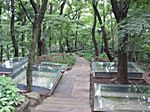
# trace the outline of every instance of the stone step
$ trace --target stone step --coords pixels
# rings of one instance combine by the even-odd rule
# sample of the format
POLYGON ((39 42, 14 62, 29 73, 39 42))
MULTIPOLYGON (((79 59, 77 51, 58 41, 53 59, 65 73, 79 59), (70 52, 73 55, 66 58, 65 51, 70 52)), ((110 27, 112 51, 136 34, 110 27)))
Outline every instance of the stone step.
MULTIPOLYGON (((58 108, 57 106, 53 106, 43 107, 39 106, 41 107, 37 107, 34 111, 31 112, 64 112, 64 108, 60 107, 58 108)), ((65 110, 68 110, 66 107, 65 110)))
POLYGON ((64 102, 68 101, 73 102, 87 102, 88 103, 89 102, 88 98, 75 98, 71 97, 67 98, 53 97, 49 97, 43 101, 53 101, 64 102))
POLYGON ((84 101, 79 102, 69 101, 63 101, 65 102, 59 101, 54 101, 48 100, 44 100, 43 103, 52 104, 52 103, 55 104, 66 104, 71 105, 69 104, 80 105, 88 105, 90 103, 86 102, 82 102, 84 101))
POLYGON ((65 103, 67 102, 45 102, 45 101, 41 103, 42 104, 37 107, 46 107, 51 106, 64 107, 72 107, 70 108, 74 107, 78 107, 82 108, 87 107, 90 105, 88 104, 81 103, 69 102, 65 103))
POLYGON ((62 98, 54 97, 50 97, 46 99, 45 99, 41 104, 37 106, 35 111, 32 112, 89 112, 87 111, 91 109, 89 108, 90 106, 89 101, 86 99, 81 99, 69 97, 70 98, 62 98))
POLYGON ((31 112, 90 112, 90 108, 86 107, 88 106, 84 107, 73 107, 75 106, 71 107, 62 107, 54 105, 55 106, 50 105, 48 106, 40 106, 36 108, 37 109, 31 112))

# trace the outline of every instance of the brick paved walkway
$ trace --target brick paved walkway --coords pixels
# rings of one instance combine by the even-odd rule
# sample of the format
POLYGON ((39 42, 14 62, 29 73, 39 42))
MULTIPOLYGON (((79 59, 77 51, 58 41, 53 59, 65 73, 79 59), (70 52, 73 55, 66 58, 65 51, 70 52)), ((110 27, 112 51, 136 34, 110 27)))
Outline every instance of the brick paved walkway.
POLYGON ((44 100, 42 103, 35 108, 35 112, 91 112, 89 101, 89 89, 90 83, 89 79, 90 75, 90 67, 89 63, 85 59, 81 57, 75 56, 76 58, 76 62, 71 71, 66 71, 62 78, 54 92, 53 95, 44 100))

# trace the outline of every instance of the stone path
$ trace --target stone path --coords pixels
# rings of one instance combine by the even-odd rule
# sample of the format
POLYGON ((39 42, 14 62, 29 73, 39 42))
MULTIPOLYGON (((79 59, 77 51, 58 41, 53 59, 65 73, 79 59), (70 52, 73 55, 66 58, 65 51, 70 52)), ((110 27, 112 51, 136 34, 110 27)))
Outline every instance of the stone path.
POLYGON ((81 57, 75 56, 76 58, 76 62, 71 71, 66 71, 62 78, 54 92, 53 95, 44 100, 42 103, 35 108, 35 112, 91 112, 89 101, 89 92, 90 80, 89 82, 90 76, 90 67, 89 63, 85 59, 81 57))

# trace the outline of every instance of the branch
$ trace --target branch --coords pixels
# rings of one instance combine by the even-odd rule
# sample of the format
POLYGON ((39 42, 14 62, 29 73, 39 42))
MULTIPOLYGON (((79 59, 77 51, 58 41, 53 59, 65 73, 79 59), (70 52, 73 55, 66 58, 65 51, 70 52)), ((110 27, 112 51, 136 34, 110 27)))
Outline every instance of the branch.
POLYGON ((98 10, 96 5, 93 3, 92 6, 93 4, 93 8, 98 18, 99 24, 102 25, 102 20, 98 10))
POLYGON ((124 19, 126 16, 127 18, 127 15, 130 3, 131 0, 127 0, 123 1, 123 0, 122 1, 120 0, 120 2, 117 2, 117 0, 111 0, 112 8, 112 10, 114 14, 117 21, 117 23, 118 23, 124 19))
POLYGON ((104 27, 101 17, 101 16, 97 8, 97 6, 93 1, 92 6, 93 4, 94 13, 98 18, 99 23, 101 27, 102 32, 102 36, 104 43, 105 47, 105 51, 107 56, 110 61, 113 61, 113 58, 110 53, 108 46, 108 42, 107 37, 108 35, 105 29, 105 25, 104 27))
POLYGON ((76 19, 78 14, 77 10, 76 12, 73 16, 72 19, 76 19))
POLYGON ((70 14, 78 11, 79 10, 83 9, 85 7, 80 7, 80 8, 73 11, 66 14, 64 14, 64 16, 68 16, 70 14))
POLYGON ((61 7, 60 11, 60 15, 64 14, 63 13, 63 11, 66 1, 67 0, 63 0, 63 4, 62 2, 60 9, 61 7))
POLYGON ((72 19, 69 14, 68 17, 70 20, 72 19))
POLYGON ((33 24, 33 23, 27 12, 27 11, 23 5, 21 0, 19 0, 20 2, 20 4, 26 15, 29 21, 33 24))
POLYGON ((47 6, 47 4, 48 0, 43 0, 42 5, 40 10, 42 14, 44 14, 46 10, 47 6))
POLYGON ((41 23, 44 17, 47 7, 48 0, 43 0, 42 5, 39 11, 38 16, 38 21, 41 23))
POLYGON ((112 10, 114 14, 117 21, 118 24, 120 20, 120 10, 118 5, 117 0, 111 0, 112 10))
POLYGON ((34 0, 30 0, 30 2, 34 10, 35 14, 39 13, 38 12, 37 5, 34 0))

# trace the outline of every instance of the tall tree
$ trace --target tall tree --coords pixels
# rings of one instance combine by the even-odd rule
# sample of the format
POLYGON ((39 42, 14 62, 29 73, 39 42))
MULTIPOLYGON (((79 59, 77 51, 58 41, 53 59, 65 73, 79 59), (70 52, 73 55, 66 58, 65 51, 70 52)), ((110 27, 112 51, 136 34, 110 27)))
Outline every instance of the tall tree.
MULTIPOLYGON (((0 60, 2 63, 3 59, 3 46, 1 41, 0 48, 0 52, 1 50, 0 55, 0 60)), ((0 5, 0 31, 2 31, 1 20, 2 9, 2 5, 0 5)))
POLYGON ((47 6, 47 4, 48 0, 42 0, 42 3, 40 7, 34 0, 30 0, 30 2, 34 10, 35 16, 34 15, 34 20, 32 30, 32 37, 31 44, 29 52, 29 56, 27 70, 27 74, 26 72, 27 78, 27 91, 30 92, 32 91, 32 67, 34 62, 35 54, 36 46, 38 37, 40 36, 41 26, 45 13, 47 6))
POLYGON ((105 29, 104 23, 103 23, 99 12, 97 8, 96 4, 93 3, 93 8, 98 19, 99 23, 101 27, 101 31, 99 33, 103 32, 102 33, 102 37, 104 42, 104 49, 109 60, 112 61, 113 61, 113 58, 110 53, 108 46, 108 38, 107 40, 108 36, 108 35, 105 29))
POLYGON ((12 41, 15 52, 14 56, 17 57, 19 56, 19 51, 17 41, 15 35, 15 29, 14 24, 15 26, 15 11, 14 2, 15 4, 14 0, 11 0, 11 21, 10 28, 12 41))
MULTIPOLYGON (((78 26, 77 24, 76 29, 75 40, 74 47, 77 52, 77 49, 78 45, 77 47, 78 41, 78 26)), ((79 21, 81 15, 80 11, 77 18, 78 18, 79 21)))
POLYGON ((99 52, 96 39, 95 35, 96 23, 96 11, 94 10, 94 6, 98 5, 97 4, 94 0, 92 3, 94 15, 93 14, 94 17, 92 31, 92 39, 95 50, 95 56, 99 56, 99 52))
MULTIPOLYGON (((117 37, 120 38, 118 42, 118 72, 116 78, 116 82, 122 84, 127 84, 128 82, 128 74, 127 76, 128 72, 127 67, 128 62, 127 57, 127 49, 128 35, 126 32, 124 34, 121 30, 122 30, 120 26, 118 29, 120 33, 121 31, 122 33, 121 37, 117 37)), ((112 10, 115 16, 116 20, 118 24, 119 25, 127 16, 128 10, 129 8, 130 0, 111 0, 112 8, 112 10)))
MULTIPOLYGON (((51 53, 51 47, 52 35, 52 26, 50 26, 49 29, 49 50, 51 53)), ((49 13, 50 15, 53 14, 53 9, 54 5, 51 1, 49 4, 49 13)))
MULTIPOLYGON (((64 8, 66 1, 67 0, 61 0, 60 3, 60 11, 59 15, 61 16, 63 13, 64 8)), ((62 40, 61 42, 62 39, 59 39, 59 50, 62 54, 64 50, 62 43, 62 40)), ((61 29, 61 34, 62 34, 62 30, 61 29)), ((62 35, 61 35, 61 36, 62 36, 62 35)))

